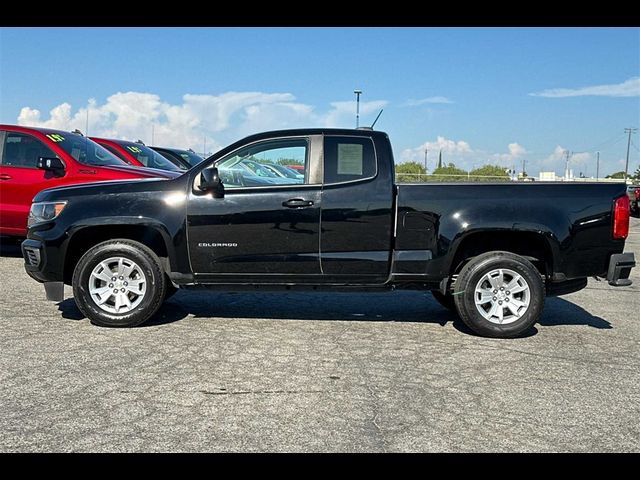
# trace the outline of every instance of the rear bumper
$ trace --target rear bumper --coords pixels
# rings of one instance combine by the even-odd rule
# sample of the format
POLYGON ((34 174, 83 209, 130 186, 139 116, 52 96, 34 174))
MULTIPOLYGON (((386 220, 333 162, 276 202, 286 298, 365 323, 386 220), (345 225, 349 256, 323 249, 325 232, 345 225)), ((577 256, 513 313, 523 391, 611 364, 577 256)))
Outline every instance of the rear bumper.
POLYGON ((613 286, 628 286, 632 284, 632 282, 629 277, 631 271, 636 265, 634 253, 621 253, 619 254, 613 254, 610 259, 607 277, 608 283, 613 286))

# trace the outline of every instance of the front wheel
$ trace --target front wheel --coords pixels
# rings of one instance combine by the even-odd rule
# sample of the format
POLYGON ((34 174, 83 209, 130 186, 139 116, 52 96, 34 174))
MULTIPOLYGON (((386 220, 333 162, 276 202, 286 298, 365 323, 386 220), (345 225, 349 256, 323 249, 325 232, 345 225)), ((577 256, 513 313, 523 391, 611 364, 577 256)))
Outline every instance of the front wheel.
POLYGON ((543 309, 545 294, 542 278, 533 264, 523 257, 505 251, 495 251, 479 255, 466 264, 460 272, 454 287, 454 297, 458 313, 466 325, 479 335, 500 338, 510 338, 518 336, 530 328, 538 321, 543 309))
POLYGON ((155 313, 165 298, 166 286, 165 276, 157 256, 146 246, 134 241, 123 239, 102 242, 88 250, 81 258, 75 268, 72 281, 75 300, 79 309, 96 325, 110 327, 132 327, 142 324, 155 313))

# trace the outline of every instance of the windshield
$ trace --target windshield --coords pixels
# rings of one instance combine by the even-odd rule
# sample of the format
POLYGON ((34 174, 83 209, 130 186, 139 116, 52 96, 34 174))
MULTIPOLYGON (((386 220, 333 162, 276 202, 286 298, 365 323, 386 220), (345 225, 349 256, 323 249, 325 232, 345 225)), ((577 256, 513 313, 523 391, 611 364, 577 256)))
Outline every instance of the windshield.
POLYGON ((179 155, 188 163, 192 166, 194 166, 198 164, 203 161, 203 158, 196 154, 188 151, 178 151, 179 155))
POLYGON ((300 178, 304 178, 304 175, 301 174, 287 167, 280 165, 270 165, 271 168, 275 169, 283 175, 288 178, 298 179, 300 178))
POLYGON ((147 167, 179 172, 183 172, 179 167, 157 152, 142 144, 130 142, 117 142, 131 155, 135 157, 140 162, 147 167))
POLYGON ((106 166, 110 165, 117 166, 127 165, 127 163, 115 156, 100 145, 89 139, 80 135, 72 133, 61 132, 59 133, 47 135, 48 138, 55 138, 55 143, 80 163, 93 166, 106 166))

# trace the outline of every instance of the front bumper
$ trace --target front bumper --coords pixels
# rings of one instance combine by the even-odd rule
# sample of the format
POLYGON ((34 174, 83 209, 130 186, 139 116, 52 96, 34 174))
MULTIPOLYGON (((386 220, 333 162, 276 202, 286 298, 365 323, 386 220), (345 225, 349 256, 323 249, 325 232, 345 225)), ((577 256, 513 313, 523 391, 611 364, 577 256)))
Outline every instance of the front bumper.
POLYGON ((43 244, 39 240, 28 239, 22 242, 21 247, 22 253, 25 263, 24 265, 25 269, 30 276, 36 280, 42 282, 46 280, 41 274, 41 271, 46 264, 46 253, 43 244))
POLYGON ((613 286, 628 286, 632 284, 632 282, 629 278, 631 270, 636 265, 634 253, 621 253, 619 254, 613 254, 610 259, 607 277, 608 283, 613 286))
POLYGON ((60 301, 64 300, 64 283, 46 271, 47 263, 47 251, 43 243, 38 240, 28 239, 22 242, 21 246, 23 257, 25 262, 24 266, 27 274, 36 281, 43 283, 45 290, 47 300, 60 301))

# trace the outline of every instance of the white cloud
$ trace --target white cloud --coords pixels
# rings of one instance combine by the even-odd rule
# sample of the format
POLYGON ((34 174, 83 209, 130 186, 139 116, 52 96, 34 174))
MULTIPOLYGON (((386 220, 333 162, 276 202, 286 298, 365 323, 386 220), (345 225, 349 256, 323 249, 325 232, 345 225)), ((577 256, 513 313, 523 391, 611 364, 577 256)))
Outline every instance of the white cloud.
POLYGON ((410 99, 406 101, 403 105, 404 106, 412 107, 427 104, 450 104, 455 103, 447 97, 441 96, 433 96, 420 99, 410 99))
POLYGON ((528 153, 525 148, 517 143, 513 143, 508 144, 509 154, 512 158, 517 158, 522 156, 527 153, 528 153))
POLYGON ((513 166, 514 161, 521 159, 524 156, 529 153, 523 146, 515 142, 507 144, 508 152, 504 153, 495 153, 489 156, 493 163, 504 166, 513 166))
POLYGON ((570 89, 571 88, 561 88, 547 89, 540 92, 531 93, 528 95, 542 97, 557 98, 583 96, 597 96, 620 97, 631 97, 640 96, 640 77, 633 77, 623 82, 616 84, 609 84, 589 86, 570 89))
POLYGON ((401 152, 400 156, 401 162, 416 161, 420 163, 424 162, 424 156, 425 148, 428 152, 428 156, 429 170, 433 170, 433 166, 437 161, 440 150, 442 154, 443 163, 447 164, 451 162, 457 165, 466 160, 470 155, 474 153, 468 142, 460 140, 456 141, 438 135, 435 141, 428 141, 417 147, 413 148, 407 148, 401 152))
MULTIPOLYGON (((184 94, 181 103, 173 104, 164 101, 156 94, 141 92, 119 92, 112 95, 102 104, 91 98, 86 105, 74 111, 71 105, 65 102, 53 108, 46 119, 37 108, 23 107, 18 117, 18 124, 72 130, 77 128, 84 132, 86 128, 87 110, 89 114, 89 135, 111 137, 133 140, 142 139, 147 145, 151 143, 152 125, 156 145, 188 147, 201 152, 205 136, 208 151, 215 151, 223 145, 255 132, 274 129, 320 126, 335 127, 353 127, 356 105, 354 101, 332 102, 326 112, 318 113, 313 106, 298 102, 292 93, 228 92, 217 95, 199 94, 184 94)), ((385 106, 388 102, 381 100, 360 102, 361 120, 385 106)))
POLYGON ((401 152, 399 157, 401 162, 415 161, 422 164, 424 161, 424 150, 428 149, 428 162, 429 170, 432 171, 438 160, 439 151, 442 151, 443 164, 453 163, 458 167, 466 170, 476 168, 486 164, 499 165, 507 167, 512 167, 515 161, 520 159, 530 153, 521 145, 515 142, 508 144, 506 153, 492 153, 477 149, 473 149, 468 142, 461 140, 451 140, 439 135, 435 141, 428 141, 417 147, 406 149, 401 152))

